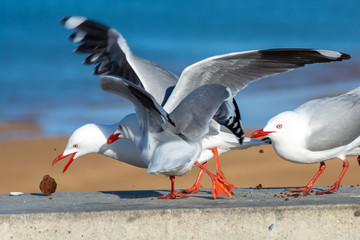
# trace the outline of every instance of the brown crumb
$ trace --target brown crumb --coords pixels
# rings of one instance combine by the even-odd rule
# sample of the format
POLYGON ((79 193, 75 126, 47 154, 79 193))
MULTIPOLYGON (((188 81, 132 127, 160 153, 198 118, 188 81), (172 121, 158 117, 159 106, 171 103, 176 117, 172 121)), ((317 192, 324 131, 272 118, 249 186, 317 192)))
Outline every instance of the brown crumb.
POLYGON ((289 199, 287 198, 285 198, 285 201, 289 201, 289 199))
POLYGON ((260 190, 261 188, 262 190, 262 184, 260 184, 256 186, 256 189, 260 190))
POLYGON ((45 175, 40 183, 39 187, 40 187, 41 192, 48 196, 53 193, 55 192, 57 185, 56 180, 49 176, 50 175, 45 175))
POLYGON ((277 197, 279 195, 275 194, 274 193, 273 197, 277 197))
POLYGON ((244 196, 243 194, 243 197, 247 197, 246 193, 244 196))
POLYGON ((264 153, 264 151, 265 150, 261 149, 260 148, 259 153, 264 153))

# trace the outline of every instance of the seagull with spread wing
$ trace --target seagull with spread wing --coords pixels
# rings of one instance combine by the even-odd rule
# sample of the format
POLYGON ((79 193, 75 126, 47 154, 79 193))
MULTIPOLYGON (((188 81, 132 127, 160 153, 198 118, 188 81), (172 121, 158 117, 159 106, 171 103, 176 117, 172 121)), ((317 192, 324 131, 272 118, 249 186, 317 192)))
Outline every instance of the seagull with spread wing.
POLYGON ((198 161, 201 155, 203 147, 202 140, 213 132, 219 131, 212 126, 211 122, 218 117, 220 110, 225 106, 232 103, 233 97, 229 88, 216 84, 208 84, 198 87, 185 97, 172 112, 167 113, 161 105, 157 103, 153 97, 143 89, 126 80, 109 76, 104 76, 100 78, 100 86, 104 90, 121 96, 129 100, 134 104, 138 119, 140 128, 134 130, 129 123, 125 120, 118 126, 118 130, 110 137, 108 142, 111 143, 119 138, 127 139, 134 142, 143 161, 149 166, 147 172, 154 174, 161 173, 170 177, 171 183, 171 191, 169 195, 162 198, 188 197, 180 193, 176 193, 174 186, 175 176, 181 176, 188 172, 195 164, 207 172, 213 181, 213 194, 215 199, 218 194, 225 194, 232 198, 231 191, 224 180, 208 172, 198 161))
MULTIPOLYGON (((142 87, 152 95, 156 101, 162 105, 167 112, 173 111, 184 98, 192 91, 198 87, 207 84, 220 84, 228 87, 233 95, 246 86, 250 82, 264 77, 291 70, 311 63, 338 61, 350 58, 349 55, 333 51, 308 49, 279 49, 259 50, 226 54, 209 58, 194 64, 185 69, 181 75, 179 82, 176 86, 171 98, 167 100, 177 80, 177 77, 151 62, 138 57, 131 52, 125 40, 119 32, 104 25, 81 17, 72 17, 62 19, 65 26, 70 29, 75 29, 79 31, 70 36, 74 42, 84 43, 75 50, 92 54, 84 61, 89 64, 98 64, 93 73, 97 74, 114 75, 125 78, 142 87)), ((238 138, 230 145, 240 145, 244 138, 241 123, 240 113, 235 102, 228 101, 217 114, 217 122, 228 127, 238 138)), ((220 137, 223 132, 216 130, 203 139, 214 139, 215 131, 220 137)), ((209 141, 217 160, 216 141, 209 141)), ((215 130, 219 127, 215 121, 210 121, 215 130)))

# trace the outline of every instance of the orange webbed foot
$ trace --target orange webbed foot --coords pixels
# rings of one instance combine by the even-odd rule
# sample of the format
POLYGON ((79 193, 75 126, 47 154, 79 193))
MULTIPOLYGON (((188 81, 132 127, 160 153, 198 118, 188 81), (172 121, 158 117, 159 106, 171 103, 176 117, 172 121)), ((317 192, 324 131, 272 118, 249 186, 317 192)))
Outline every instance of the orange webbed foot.
POLYGON ((209 175, 211 179, 213 184, 212 189, 212 193, 215 200, 218 195, 224 194, 232 198, 232 193, 228 187, 225 183, 225 181, 220 177, 215 175, 208 171, 208 170, 198 163, 195 163, 195 165, 199 167, 203 170, 209 175))
POLYGON ((317 191, 316 194, 316 195, 320 195, 333 193, 337 191, 338 190, 340 186, 335 184, 334 185, 329 188, 329 189, 321 191, 317 191))
POLYGON ((214 199, 216 199, 218 195, 219 195, 223 194, 228 196, 228 197, 232 198, 232 193, 228 187, 228 186, 223 183, 222 180, 217 178, 213 178, 212 181, 213 185, 212 187, 212 191, 214 199))
POLYGON ((169 195, 165 196, 159 196, 158 199, 168 199, 183 198, 188 198, 189 196, 185 194, 175 193, 177 192, 171 192, 169 195))
POLYGON ((227 180, 225 177, 225 176, 217 174, 218 178, 220 178, 222 183, 227 186, 228 189, 233 189, 237 188, 236 186, 228 181, 227 180))
POLYGON ((227 180, 220 167, 219 157, 218 153, 218 149, 216 148, 210 148, 214 155, 216 166, 216 174, 219 179, 220 177, 221 182, 226 185, 228 189, 233 189, 237 187, 228 181, 227 180))

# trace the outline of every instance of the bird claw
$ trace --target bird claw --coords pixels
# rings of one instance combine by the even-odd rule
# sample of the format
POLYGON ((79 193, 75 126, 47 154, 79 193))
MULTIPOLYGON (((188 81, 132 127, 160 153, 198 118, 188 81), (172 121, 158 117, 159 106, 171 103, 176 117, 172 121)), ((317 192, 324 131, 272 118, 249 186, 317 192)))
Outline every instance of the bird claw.
POLYGON ((307 186, 302 188, 290 190, 285 190, 285 192, 290 192, 288 193, 297 192, 305 192, 306 193, 312 190, 312 187, 307 187, 307 186))
POLYGON ((199 184, 194 184, 194 186, 186 190, 180 191, 175 192, 179 194, 183 193, 190 194, 195 194, 199 192, 200 188, 201 188, 203 187, 199 184))
POLYGON ((165 196, 159 196, 158 199, 174 199, 178 197, 179 198, 188 198, 189 196, 185 194, 175 193, 177 192, 171 192, 169 195, 165 196))
POLYGON ((341 187, 336 184, 334 184, 334 185, 329 188, 329 189, 321 191, 317 191, 316 194, 317 195, 330 194, 335 192, 340 188, 338 187, 341 187))

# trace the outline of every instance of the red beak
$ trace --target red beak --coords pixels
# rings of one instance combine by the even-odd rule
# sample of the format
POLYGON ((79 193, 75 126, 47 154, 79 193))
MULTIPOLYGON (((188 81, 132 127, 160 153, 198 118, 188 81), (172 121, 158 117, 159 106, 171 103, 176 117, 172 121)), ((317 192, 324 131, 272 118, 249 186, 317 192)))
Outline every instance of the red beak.
MULTIPOLYGON (((56 158, 55 159, 52 164, 52 166, 57 162, 65 158, 70 155, 72 154, 65 155, 61 154, 56 158)), ((63 170, 63 174, 66 171, 74 159, 76 152, 75 152, 70 159, 66 165, 63 170)))
POLYGON ((258 130, 252 133, 251 138, 256 138, 264 136, 266 136, 271 133, 273 133, 273 131, 263 131, 263 129, 259 129, 261 130, 258 130))
POLYGON ((107 144, 111 144, 119 139, 119 137, 120 133, 115 133, 117 134, 113 134, 108 138, 107 143, 107 144))

